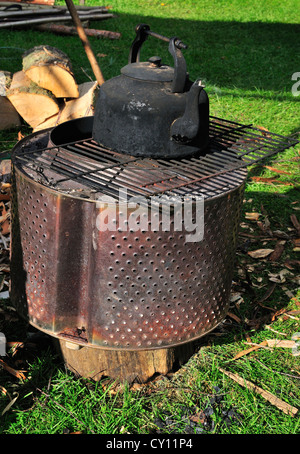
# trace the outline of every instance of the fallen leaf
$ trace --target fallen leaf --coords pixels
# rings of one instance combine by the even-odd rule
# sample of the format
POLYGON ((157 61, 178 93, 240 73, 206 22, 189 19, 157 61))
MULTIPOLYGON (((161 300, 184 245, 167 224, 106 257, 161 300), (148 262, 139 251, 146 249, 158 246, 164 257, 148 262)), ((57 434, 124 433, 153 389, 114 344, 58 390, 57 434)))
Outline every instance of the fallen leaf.
POLYGON ((291 175, 291 173, 286 171, 280 170, 276 168, 269 166, 263 166, 266 168, 272 171, 280 174, 284 174, 291 175))
POLYGON ((270 249, 266 248, 268 249, 258 249, 253 251, 249 251, 248 254, 250 256, 253 258, 264 258, 271 254, 274 250, 275 249, 270 249))
POLYGON ((190 421, 197 423, 199 423, 203 424, 206 420, 207 418, 204 412, 201 409, 201 411, 189 417, 190 421))
POLYGON ((240 324, 241 323, 241 319, 237 316, 234 314, 230 312, 228 312, 227 315, 238 323, 240 324))
POLYGON ((260 215, 260 213, 254 212, 246 212, 245 215, 245 219, 250 220, 252 220, 257 221, 260 215))
POLYGON ((1 215, 0 217, 1 231, 4 236, 10 232, 10 222, 9 224, 10 211, 7 211, 4 203, 2 201, 0 204, 1 215))
POLYGON ((26 378, 22 371, 20 371, 16 370, 9 366, 1 359, 0 360, 0 364, 6 371, 10 373, 17 378, 25 380, 26 378))
POLYGON ((277 261, 281 256, 284 250, 284 246, 286 243, 286 241, 282 240, 281 241, 277 241, 276 245, 274 250, 269 257, 269 260, 272 261, 277 261))
POLYGON ((292 348, 296 346, 296 342, 293 340, 287 340, 273 339, 269 339, 267 340, 267 344, 269 347, 286 348, 292 348))
POLYGON ((270 137, 269 130, 262 126, 258 126, 258 130, 259 128, 262 134, 263 135, 267 137, 270 137))
POLYGON ((7 342, 7 347, 9 348, 11 356, 13 357, 18 351, 18 349, 23 348, 24 348, 24 344, 23 342, 19 342, 15 341, 17 342, 7 342))
POLYGON ((257 302, 259 305, 270 297, 275 289, 276 285, 276 283, 273 283, 267 291, 257 302))
POLYGON ((293 270, 295 266, 296 266, 296 267, 300 265, 300 261, 298 260, 287 260, 284 262, 284 266, 285 266, 289 269, 293 270))
POLYGON ((232 292, 230 296, 230 302, 233 303, 238 301, 243 300, 243 298, 240 292, 232 292))
POLYGON ((263 341, 263 342, 250 348, 239 352, 233 359, 234 360, 238 359, 243 356, 244 356, 253 351, 255 351, 259 349, 263 346, 265 346, 267 345, 267 341, 263 341))
POLYGON ((11 172, 11 160, 9 159, 3 159, 0 164, 0 171, 1 179, 3 180, 5 176, 9 176, 11 172))
POLYGON ((6 395, 8 393, 6 389, 5 387, 4 389, 4 387, 0 385, 0 390, 3 395, 6 395))
POLYGON ((1 414, 2 417, 12 406, 16 401, 18 399, 19 395, 20 394, 16 393, 16 396, 12 399, 11 400, 7 406, 5 407, 1 414))
POLYGON ((290 217, 291 221, 299 236, 300 236, 300 224, 295 214, 292 214, 290 217))
POLYGON ((289 239, 289 235, 284 232, 280 230, 275 230, 272 232, 274 236, 280 238, 285 239, 289 239))
POLYGON ((260 177, 255 176, 251 177, 251 179, 256 182, 264 183, 269 184, 279 184, 289 186, 294 186, 294 184, 290 182, 281 181, 274 177, 260 177))
POLYGON ((270 281, 273 282, 278 283, 282 283, 286 282, 286 280, 285 276, 289 274, 293 277, 293 273, 287 269, 283 269, 278 273, 269 273, 268 276, 270 281))
POLYGON ((300 238, 296 238, 292 240, 294 247, 298 247, 299 249, 300 245, 300 238))
POLYGON ((287 308, 283 308, 279 310, 274 313, 271 320, 272 322, 275 321, 275 320, 278 316, 283 314, 283 313, 287 312, 287 308))

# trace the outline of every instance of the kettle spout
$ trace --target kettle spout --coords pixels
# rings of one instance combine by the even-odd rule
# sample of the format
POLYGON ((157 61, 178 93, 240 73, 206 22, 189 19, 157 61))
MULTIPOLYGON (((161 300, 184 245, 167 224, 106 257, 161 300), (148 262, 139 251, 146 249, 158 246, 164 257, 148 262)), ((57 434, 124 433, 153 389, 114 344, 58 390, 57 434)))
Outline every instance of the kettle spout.
POLYGON ((191 87, 187 94, 185 111, 182 117, 178 118, 172 123, 171 128, 171 139, 177 143, 182 144, 187 144, 193 141, 196 137, 199 131, 200 122, 199 109, 199 97, 200 93, 203 89, 205 87, 200 80, 196 80, 191 87))

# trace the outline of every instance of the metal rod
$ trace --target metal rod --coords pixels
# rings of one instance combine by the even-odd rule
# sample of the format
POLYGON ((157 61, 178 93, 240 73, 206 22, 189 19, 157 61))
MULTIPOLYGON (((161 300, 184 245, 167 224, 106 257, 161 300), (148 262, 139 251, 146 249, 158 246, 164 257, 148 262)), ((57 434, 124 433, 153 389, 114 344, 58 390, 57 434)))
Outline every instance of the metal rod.
MULTIPOLYGON (((150 36, 154 37, 168 43, 170 42, 170 38, 164 36, 150 30, 145 30, 145 33, 150 36)), ((178 38, 175 42, 176 47, 180 48, 181 49, 186 49, 189 47, 180 40, 178 38)))

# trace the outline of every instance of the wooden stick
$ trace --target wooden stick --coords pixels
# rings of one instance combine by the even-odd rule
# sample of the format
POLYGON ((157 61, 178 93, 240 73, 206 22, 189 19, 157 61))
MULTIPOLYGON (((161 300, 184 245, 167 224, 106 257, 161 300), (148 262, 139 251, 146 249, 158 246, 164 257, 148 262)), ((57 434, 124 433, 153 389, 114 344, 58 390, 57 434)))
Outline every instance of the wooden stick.
POLYGON ((219 370, 236 382, 242 386, 261 395, 263 397, 273 405, 274 405, 285 413, 291 416, 296 416, 298 409, 283 401, 275 396, 271 393, 262 389, 251 382, 245 379, 234 373, 225 370, 219 367, 219 370))
POLYGON ((90 63, 95 76, 97 81, 100 86, 105 82, 100 68, 98 64, 94 54, 92 50, 86 34, 82 25, 77 11, 74 5, 72 0, 65 0, 69 11, 72 17, 80 39, 81 39, 84 48, 90 63))
MULTIPOLYGON (((34 28, 40 31, 48 31, 60 34, 73 35, 77 34, 77 31, 75 27, 68 26, 59 24, 40 24, 34 28)), ((121 35, 120 33, 111 31, 84 28, 86 35, 99 38, 105 37, 111 39, 119 39, 121 35)))

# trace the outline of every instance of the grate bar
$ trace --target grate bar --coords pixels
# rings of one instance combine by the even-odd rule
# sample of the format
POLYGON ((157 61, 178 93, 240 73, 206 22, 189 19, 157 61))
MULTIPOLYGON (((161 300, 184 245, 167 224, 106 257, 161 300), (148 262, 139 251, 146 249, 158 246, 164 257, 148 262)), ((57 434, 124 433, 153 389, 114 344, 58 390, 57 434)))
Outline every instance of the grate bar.
POLYGON ((115 197, 121 189, 126 188, 130 196, 149 196, 163 193, 178 194, 191 194, 195 191, 203 193, 206 197, 210 197, 234 184, 239 176, 238 170, 254 164, 298 143, 297 140, 256 128, 251 125, 243 125, 236 122, 210 117, 210 136, 211 140, 210 149, 205 156, 193 157, 189 159, 172 160, 146 158, 127 155, 103 148, 91 138, 67 143, 59 146, 37 147, 26 146, 15 157, 21 166, 31 172, 36 172, 38 178, 44 177, 45 184, 50 185, 54 188, 64 191, 70 181, 70 189, 74 182, 87 187, 94 191, 115 197))

